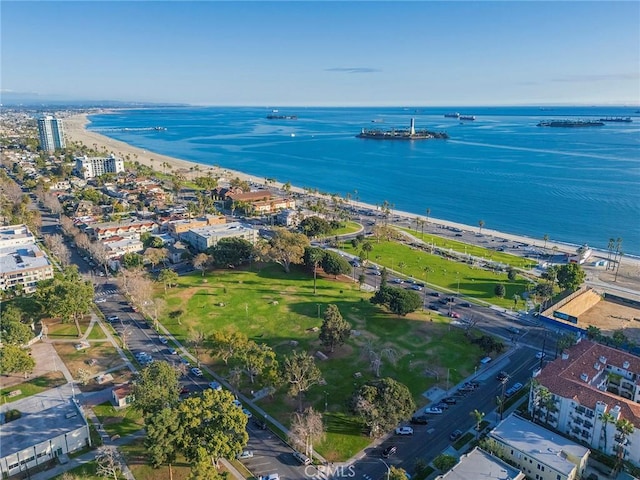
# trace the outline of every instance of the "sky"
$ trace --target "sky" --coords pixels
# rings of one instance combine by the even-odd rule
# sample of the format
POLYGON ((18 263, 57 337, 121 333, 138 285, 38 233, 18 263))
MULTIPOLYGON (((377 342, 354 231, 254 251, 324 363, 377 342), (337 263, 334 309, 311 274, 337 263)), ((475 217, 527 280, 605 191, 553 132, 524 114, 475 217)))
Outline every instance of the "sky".
POLYGON ((583 104, 640 104, 640 3, 636 1, 433 1, 310 1, 304 2, 282 1, 111 1, 107 2, 2 0, 0 8, 0 86, 2 95, 25 93, 63 99, 182 103, 201 105, 412 106, 583 104))

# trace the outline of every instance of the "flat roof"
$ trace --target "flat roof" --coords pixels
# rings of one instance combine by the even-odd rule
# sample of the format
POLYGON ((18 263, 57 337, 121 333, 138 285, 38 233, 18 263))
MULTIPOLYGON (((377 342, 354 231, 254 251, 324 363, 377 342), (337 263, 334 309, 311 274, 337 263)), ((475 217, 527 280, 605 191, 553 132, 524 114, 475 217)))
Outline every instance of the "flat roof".
POLYGON ((0 247, 0 274, 25 270, 36 269, 42 268, 50 265, 49 261, 40 248, 35 244, 25 244, 27 245, 0 247))
POLYGON ((476 447, 470 452, 462 456, 457 464, 450 470, 437 478, 444 480, 476 480, 480 478, 484 480, 500 480, 521 479, 525 478, 524 474, 518 469, 512 466, 483 450, 476 447))
POLYGON ((244 232, 254 231, 254 229, 249 225, 238 222, 230 222, 232 223, 218 224, 211 225, 200 227, 196 227, 189 230, 195 234, 205 237, 227 234, 227 233, 244 232))
POLYGON ((568 455, 581 460, 590 450, 556 433, 550 431, 538 425, 528 421, 516 415, 512 414, 501 422, 491 431, 490 435, 504 443, 509 445, 557 471, 567 475, 575 468, 576 464, 566 459, 568 455))
MULTIPOLYGON (((22 417, 2 425, 0 432, 0 442, 2 446, 2 458, 32 447, 48 440, 74 431, 87 425, 78 407, 70 400, 65 403, 61 403, 41 411, 22 412, 22 417)), ((19 405, 13 407, 20 410, 19 405)))

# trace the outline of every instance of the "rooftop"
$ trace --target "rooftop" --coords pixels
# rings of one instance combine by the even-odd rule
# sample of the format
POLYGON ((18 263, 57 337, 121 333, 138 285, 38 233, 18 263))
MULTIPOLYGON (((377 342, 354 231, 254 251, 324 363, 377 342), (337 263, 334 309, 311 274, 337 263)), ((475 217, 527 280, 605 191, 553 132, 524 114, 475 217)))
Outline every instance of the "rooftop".
POLYGON ((239 223, 241 222, 231 222, 231 223, 211 225, 207 226, 193 228, 188 231, 204 237, 212 236, 216 236, 228 234, 238 232, 248 232, 254 230, 250 225, 239 223))
POLYGON ((26 244, 28 245, 0 247, 0 275, 11 272, 42 268, 51 265, 48 259, 44 254, 42 250, 35 244, 26 244))
POLYGON ((571 457, 581 460, 590 450, 562 436, 524 419, 516 415, 512 414, 501 422, 491 431, 490 436, 503 442, 557 471, 569 475, 577 465, 566 458, 571 457))
POLYGON ((484 480, 517 480, 524 479, 525 475, 521 471, 498 458, 476 447, 470 452, 462 456, 457 464, 451 470, 436 478, 442 480, 476 480, 480 478, 484 480))
POLYGON ((569 398, 590 409, 594 410, 598 401, 608 404, 608 410, 619 404, 622 417, 632 422, 636 428, 640 428, 640 404, 609 392, 600 390, 588 382, 608 366, 614 366, 632 373, 637 377, 640 373, 640 358, 634 355, 620 350, 587 340, 581 340, 578 344, 566 350, 563 356, 546 365, 537 377, 537 381, 553 393, 564 398, 569 398), (582 375, 586 374, 586 381, 582 375))

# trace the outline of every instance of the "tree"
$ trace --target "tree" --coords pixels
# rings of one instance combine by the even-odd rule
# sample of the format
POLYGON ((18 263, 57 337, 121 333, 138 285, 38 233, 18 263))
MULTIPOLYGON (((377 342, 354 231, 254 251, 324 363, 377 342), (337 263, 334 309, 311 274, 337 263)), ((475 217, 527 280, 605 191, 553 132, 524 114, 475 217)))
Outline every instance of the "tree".
POLYGON ((35 362, 28 352, 16 345, 6 345, 0 349, 0 374, 5 375, 13 373, 23 373, 26 377, 28 373, 32 372, 35 367, 35 362))
POLYGON ((504 297, 506 293, 506 289, 504 285, 502 284, 497 284, 494 289, 494 293, 498 298, 502 298, 504 297))
POLYGON ((387 480, 407 480, 407 472, 403 469, 399 467, 392 466, 391 465, 388 473, 387 480))
POLYGON ((177 285, 179 279, 179 275, 171 269, 167 268, 162 269, 158 275, 158 281, 164 284, 164 289, 166 295, 167 289, 177 285))
POLYGON ((329 222, 323 218, 316 216, 311 216, 302 220, 300 224, 300 228, 305 235, 310 238, 327 235, 331 233, 332 228, 329 222))
POLYGON ((179 401, 179 373, 168 362, 154 362, 140 371, 140 375, 134 384, 133 393, 134 398, 133 407, 142 412, 144 416, 153 415, 159 412, 165 408, 173 408, 179 401))
POLYGON ((456 458, 450 455, 444 454, 439 454, 433 461, 433 465, 439 470, 443 472, 448 471, 455 466, 457 462, 456 458))
POLYGON ((302 412, 302 400, 304 393, 308 391, 312 386, 319 383, 322 377, 322 373, 315 363, 314 357, 303 352, 298 353, 295 349, 290 356, 285 356, 284 360, 281 367, 281 376, 285 383, 289 384, 288 394, 294 398, 298 397, 298 411, 302 412))
POLYGON ((474 419, 476 423, 475 430, 476 428, 476 438, 478 438, 480 433, 480 423, 481 425, 483 418, 484 420, 485 413, 480 411, 476 409, 474 409, 470 414, 474 419))
POLYGON ((317 281, 317 269, 318 265, 322 262, 325 255, 325 251, 318 247, 305 247, 304 262, 306 266, 312 266, 313 270, 314 280, 314 295, 316 295, 317 291, 316 285, 317 281))
POLYGON ((261 246, 260 250, 261 256, 266 260, 270 260, 283 266, 285 272, 289 274, 291 264, 297 264, 301 263, 304 255, 305 247, 309 246, 309 239, 303 234, 290 232, 282 228, 275 228, 273 237, 266 243, 261 246))
POLYGON ((351 400, 351 410, 364 421, 369 429, 371 436, 377 436, 383 432, 392 428, 410 416, 415 410, 415 404, 408 388, 403 384, 391 378, 387 377, 361 386, 354 394, 351 400))
POLYGON ((292 415, 291 424, 289 432, 289 439, 299 450, 304 452, 309 458, 313 458, 313 443, 323 440, 325 435, 324 426, 321 413, 317 412, 311 407, 302 412, 294 412, 292 415))
POLYGON ((320 330, 319 338, 321 342, 325 347, 329 348, 331 352, 334 352, 336 346, 342 346, 350 336, 351 329, 351 325, 343 319, 338 308, 335 304, 329 304, 326 309, 324 315, 324 320, 320 330))
POLYGON ((369 255, 370 253, 373 249, 373 245, 368 241, 364 241, 361 247, 366 256, 366 260, 369 260, 369 255))
MULTIPOLYGON (((7 321, 5 318, 7 311, 3 312, 3 319, 1 327, 2 328, 1 335, 2 343, 6 345, 15 345, 19 346, 28 343, 33 338, 34 333, 30 326, 18 321, 7 321)), ((7 310, 11 307, 10 305, 7 310)))
POLYGON ((144 264, 144 260, 143 256, 137 253, 133 252, 128 252, 123 255, 121 263, 125 269, 133 269, 142 267, 144 264))
POLYGON ((113 477, 114 480, 118 480, 118 474, 122 471, 122 466, 119 454, 116 446, 102 446, 97 449, 95 460, 96 458, 96 472, 99 476, 108 477, 113 477))
POLYGON ((248 441, 248 434, 246 430, 247 416, 233 403, 234 399, 232 393, 224 389, 220 390, 207 389, 200 395, 189 397, 178 403, 175 408, 179 423, 182 427, 182 434, 179 440, 179 446, 186 458, 190 462, 203 461, 203 453, 216 463, 219 458, 233 458, 242 451, 248 441), (205 449, 199 453, 199 448, 205 449))
POLYGON ((148 415, 145 420, 146 437, 144 443, 148 453, 151 464, 155 469, 163 464, 168 464, 170 476, 172 479, 172 465, 175 461, 178 453, 176 448, 182 435, 182 428, 173 409, 169 408, 165 408, 152 415, 148 415))
POLYGON ((616 455, 617 459, 614 471, 618 472, 621 468, 627 453, 626 447, 629 446, 628 437, 633 434, 635 428, 632 422, 625 418, 621 418, 615 422, 617 434, 615 435, 616 447, 616 455))
POLYGON ((197 330, 193 328, 190 328, 187 335, 187 340, 189 344, 194 348, 196 361, 200 364, 199 355, 199 349, 202 345, 204 343, 205 337, 204 333, 200 330, 197 330))
POLYGON ((347 274, 350 273, 352 267, 346 259, 339 254, 335 252, 331 251, 326 251, 322 261, 322 267, 325 273, 336 276, 343 274, 347 274))
POLYGON ((605 412, 600 415, 600 419, 602 424, 601 429, 601 437, 604 441, 603 453, 608 454, 609 452, 607 451, 608 437, 607 424, 614 424, 616 420, 613 414, 609 412, 605 412))
POLYGON ((509 281, 515 281, 517 277, 517 272, 515 269, 511 268, 509 268, 507 272, 507 277, 509 281))
POLYGON ((63 322, 71 321, 75 321, 76 326, 79 338, 82 334, 79 321, 82 316, 90 312, 92 307, 94 295, 94 289, 92 283, 81 278, 77 266, 73 265, 65 270, 62 274, 56 274, 53 279, 46 280, 40 283, 36 296, 43 310, 53 316, 61 318, 63 322))
POLYGON ((478 224, 479 226, 479 234, 482 234, 482 228, 483 228, 485 224, 484 220, 479 220, 478 224))
POLYGON ((229 359, 239 354, 243 349, 247 348, 248 342, 248 338, 243 333, 229 330, 215 330, 210 338, 211 352, 214 357, 218 357, 222 359, 227 366, 229 359))
POLYGON ((419 294, 414 291, 395 287, 387 286, 386 282, 381 284, 379 289, 370 300, 372 304, 378 304, 387 306, 392 313, 403 316, 416 310, 422 306, 422 299, 419 294))
POLYGON ((580 287, 586 278, 586 274, 580 265, 576 263, 569 263, 557 267, 557 281, 560 288, 575 291, 580 287))
POLYGON ((230 238, 221 238, 212 250, 213 258, 216 264, 224 266, 231 265, 237 266, 252 257, 254 249, 252 244, 245 239, 232 237, 230 238))
POLYGON ((168 250, 165 248, 156 248, 148 247, 144 252, 144 259, 150 263, 153 269, 158 264, 163 262, 167 260, 168 254, 168 250))
POLYGON ((206 270, 211 261, 211 257, 204 253, 198 253, 192 260, 192 264, 195 269, 201 271, 203 278, 206 270))
POLYGON ((588 339, 591 340, 598 340, 602 337, 602 333, 600 328, 592 325, 587 326, 586 334, 588 339))
POLYGON ((243 349, 238 352, 236 359, 248 375, 253 385, 257 376, 264 376, 267 382, 275 383, 277 380, 278 364, 275 357, 275 353, 270 347, 265 344, 258 344, 253 341, 249 341, 243 349))

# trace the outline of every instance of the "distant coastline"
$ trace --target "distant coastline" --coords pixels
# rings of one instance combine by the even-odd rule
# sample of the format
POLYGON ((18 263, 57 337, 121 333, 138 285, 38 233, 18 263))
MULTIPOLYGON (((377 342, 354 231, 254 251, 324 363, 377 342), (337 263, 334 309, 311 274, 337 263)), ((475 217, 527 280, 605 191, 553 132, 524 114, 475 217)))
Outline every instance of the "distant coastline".
MULTIPOLYGON (((85 113, 71 116, 65 119, 65 131, 70 140, 82 142, 90 146, 96 144, 100 149, 104 146, 108 151, 124 158, 129 157, 130 161, 136 161, 160 171, 160 165, 164 162, 172 166, 172 170, 192 175, 200 175, 208 171, 219 177, 222 182, 231 180, 235 177, 257 183, 264 183, 264 177, 247 174, 237 170, 185 160, 161 154, 140 148, 87 129, 90 122, 88 117, 97 113, 102 114, 118 114, 122 109, 106 109, 99 112, 85 113), (195 166, 199 171, 195 173, 195 166)), ((420 218, 434 224, 449 228, 455 228, 473 232, 479 227, 432 217, 394 209, 392 213, 411 219, 420 218)), ((483 227, 482 231, 485 236, 503 238, 540 247, 544 243, 543 239, 520 234, 514 234, 483 227)), ((556 248, 559 252, 574 253, 579 244, 554 240, 553 237, 545 243, 548 249, 556 248)), ((369 203, 352 200, 349 202, 366 209, 376 210, 377 206, 369 203)), ((633 256, 624 256, 622 262, 640 265, 640 259, 633 256)), ((309 193, 306 189, 293 185, 290 190, 299 193, 309 193)), ((284 182, 275 182, 274 187, 283 188, 284 182)), ((606 251, 594 247, 595 252, 606 255, 606 251)), ((331 196, 317 193, 317 196, 330 200, 331 196)))

